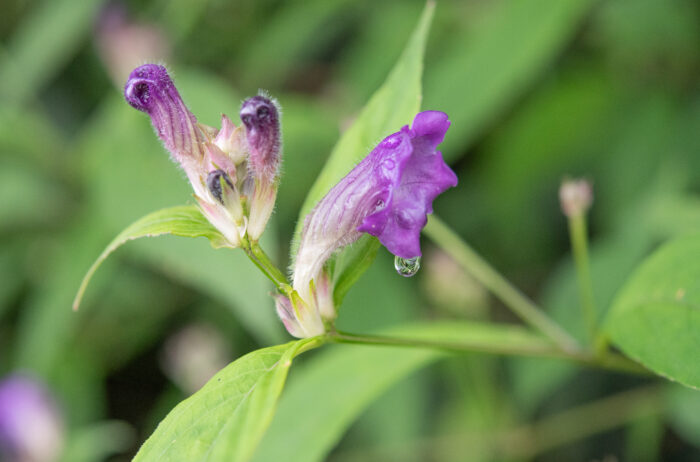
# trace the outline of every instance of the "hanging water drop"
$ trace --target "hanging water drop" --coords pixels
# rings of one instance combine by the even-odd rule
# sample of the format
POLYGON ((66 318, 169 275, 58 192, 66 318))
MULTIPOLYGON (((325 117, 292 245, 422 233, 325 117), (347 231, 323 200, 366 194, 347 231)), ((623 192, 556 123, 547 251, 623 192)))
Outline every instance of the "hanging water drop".
POLYGON ((421 257, 415 257, 407 259, 402 258, 395 255, 394 266, 398 274, 404 277, 412 277, 417 273, 420 268, 420 263, 421 257))

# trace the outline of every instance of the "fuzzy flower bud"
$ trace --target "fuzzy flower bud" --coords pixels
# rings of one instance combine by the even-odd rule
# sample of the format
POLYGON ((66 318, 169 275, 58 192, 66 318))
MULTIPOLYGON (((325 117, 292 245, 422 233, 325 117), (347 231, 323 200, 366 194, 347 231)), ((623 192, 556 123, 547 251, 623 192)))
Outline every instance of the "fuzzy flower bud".
POLYGON ((273 210, 277 194, 279 169, 281 154, 280 111, 276 102, 262 95, 247 99, 242 105, 240 115, 241 120, 246 128, 246 137, 249 154, 249 167, 255 187, 250 204, 250 217, 248 233, 252 240, 258 240, 263 232, 273 210))
POLYGON ((57 461, 60 457, 64 441, 64 434, 61 416, 55 402, 46 389, 36 381, 24 376, 12 376, 0 382, 0 460, 11 462, 48 462, 57 461))
POLYGON ((148 64, 139 67, 132 71, 126 84, 124 93, 126 101, 134 108, 149 115, 159 137, 178 163, 187 169, 186 164, 201 160, 204 155, 203 145, 206 140, 204 135, 198 126, 195 116, 188 110, 164 67, 159 65, 148 64))
POLYGON ((319 282, 328 277, 322 267, 336 250, 357 240, 363 232, 376 236, 387 249, 398 257, 409 259, 421 255, 419 236, 427 221, 427 214, 432 213, 432 202, 440 193, 457 184, 457 177, 445 163, 440 152, 435 149, 441 143, 450 124, 447 115, 438 111, 426 111, 417 114, 411 127, 405 126, 398 132, 387 137, 347 175, 326 194, 306 218, 294 267, 293 287, 306 302, 323 301, 323 317, 327 319, 334 316, 334 307, 328 307, 328 293, 332 294, 332 289, 319 282))
POLYGON ((259 239, 274 208, 280 159, 279 109, 274 101, 262 96, 252 97, 244 103, 240 114, 245 125, 237 127, 223 114, 220 131, 200 124, 187 108, 164 67, 153 64, 146 64, 132 71, 125 86, 124 97, 132 107, 148 114, 159 137, 189 178, 195 193, 195 197, 205 216, 226 238, 231 247, 238 247, 246 236, 253 240, 259 239))
POLYGON ((586 213, 592 204, 593 200, 593 193, 591 185, 588 181, 581 179, 577 180, 566 180, 562 182, 559 191, 560 204, 563 212, 567 217, 572 218, 586 213))
POLYGON ((246 134, 250 155, 250 168, 254 173, 255 178, 270 182, 274 182, 277 176, 280 162, 281 139, 280 130, 279 112, 277 102, 261 95, 247 99, 242 105, 240 115, 241 120, 246 128, 246 134))

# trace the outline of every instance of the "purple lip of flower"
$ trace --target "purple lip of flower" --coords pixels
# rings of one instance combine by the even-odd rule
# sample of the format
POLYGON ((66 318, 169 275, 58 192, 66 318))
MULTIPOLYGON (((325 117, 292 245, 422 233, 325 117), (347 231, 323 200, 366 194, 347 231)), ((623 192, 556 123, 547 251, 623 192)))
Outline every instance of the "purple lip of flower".
POLYGON ((378 196, 383 205, 377 211, 366 216, 356 230, 376 236, 391 253, 403 258, 410 258, 421 256, 419 237, 421 230, 427 222, 427 214, 432 213, 432 202, 440 194, 450 187, 456 186, 458 181, 456 175, 445 163, 440 152, 435 150, 443 140, 450 123, 446 114, 438 111, 427 111, 417 114, 410 129, 406 126, 398 133, 387 138, 374 149, 367 158, 374 163, 373 175, 377 178, 378 196))
POLYGON ((165 67, 153 64, 146 64, 135 69, 130 75, 125 86, 124 94, 127 102, 136 109, 149 114, 159 137, 178 162, 184 163, 191 159, 201 159, 204 154, 202 146, 204 138, 198 127, 196 118, 187 108, 182 100, 165 67))
POLYGON ((309 295, 307 287, 310 281, 318 276, 325 262, 335 250, 358 239, 363 231, 376 236, 389 251, 402 258, 412 258, 421 255, 419 238, 420 232, 427 220, 426 214, 432 213, 432 202, 442 192, 457 185, 457 177, 445 163, 440 152, 436 151, 450 125, 447 114, 437 111, 425 111, 416 115, 411 128, 405 126, 398 132, 387 137, 347 175, 337 183, 307 216, 294 268, 294 288, 306 299, 309 295))
POLYGON ((246 128, 247 141, 250 153, 250 162, 251 168, 257 178, 262 178, 269 182, 273 182, 277 176, 280 156, 280 133, 279 110, 275 102, 262 95, 259 95, 248 99, 241 105, 240 118, 246 128))

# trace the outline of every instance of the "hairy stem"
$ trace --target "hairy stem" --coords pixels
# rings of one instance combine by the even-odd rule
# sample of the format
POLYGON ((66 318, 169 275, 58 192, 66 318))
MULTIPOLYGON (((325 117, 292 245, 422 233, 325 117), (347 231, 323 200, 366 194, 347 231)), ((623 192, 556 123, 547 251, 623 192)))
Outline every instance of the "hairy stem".
POLYGON ((328 341, 336 343, 342 343, 393 346, 415 348, 428 348, 460 353, 472 353, 476 352, 507 355, 565 359, 587 366, 622 372, 649 375, 649 371, 642 366, 622 356, 610 353, 602 357, 580 350, 563 350, 554 345, 548 345, 538 341, 528 345, 520 344, 516 346, 506 344, 502 345, 487 344, 478 342, 451 342, 402 337, 396 337, 356 334, 337 331, 332 331, 327 334, 328 341))
POLYGON ((470 451, 479 454, 486 454, 492 459, 529 459, 545 452, 577 442, 591 436, 615 429, 633 422, 662 414, 661 388, 657 386, 649 386, 623 392, 565 410, 542 418, 530 424, 509 428, 462 432, 425 438, 414 438, 407 442, 403 441, 399 444, 385 444, 369 448, 350 450, 338 454, 337 461, 376 460, 426 453, 433 454, 466 454, 470 451))
POLYGON ((242 248, 251 261, 273 282, 278 291, 284 294, 290 294, 292 290, 291 286, 283 272, 276 266, 262 248, 257 241, 251 241, 246 238, 242 239, 242 248))
POLYGON ((576 340, 548 316, 480 256, 453 231, 438 218, 431 214, 424 231, 436 244, 448 253, 476 279, 487 288, 517 315, 524 321, 555 342, 565 351, 578 351, 578 345, 576 340))

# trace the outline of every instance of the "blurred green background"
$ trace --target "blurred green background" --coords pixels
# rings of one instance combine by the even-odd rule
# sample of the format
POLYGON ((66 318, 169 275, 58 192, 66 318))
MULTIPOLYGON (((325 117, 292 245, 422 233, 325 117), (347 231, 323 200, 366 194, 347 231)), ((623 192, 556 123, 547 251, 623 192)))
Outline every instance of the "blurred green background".
MULTIPOLYGON (((48 384, 62 407, 67 436, 62 461, 129 460, 160 419, 220 367, 248 351, 288 340, 267 293, 273 288, 238 251, 212 250, 206 241, 167 237, 127 244, 98 271, 79 313, 69 309, 81 277, 109 240, 132 221, 158 208, 193 202, 187 182, 155 137, 147 117, 124 104, 120 91, 130 69, 149 60, 167 63, 185 101, 202 122, 217 127, 222 111, 236 120, 241 99, 265 88, 283 105, 284 173, 274 217, 263 243, 283 267, 288 263, 289 243, 303 199, 333 145, 394 64, 425 4, 421 1, 135 0, 118 4, 97 0, 2 0, 0 34, 0 377, 23 370, 48 384)), ((474 0, 438 2, 426 52, 423 109, 445 110, 453 121, 442 151, 459 176, 461 184, 436 201, 435 211, 493 264, 579 336, 584 337, 564 220, 556 193, 564 176, 582 176, 594 183, 595 199, 591 217, 593 279, 599 307, 606 307, 633 267, 661 241, 700 228, 700 4, 695 0, 474 0)), ((580 370, 554 362, 472 356, 442 361, 393 385, 362 415, 327 459, 331 461, 543 461, 582 460, 679 461, 700 460, 700 392, 600 371, 580 370), (625 392, 647 384, 644 410, 630 414, 625 392), (597 403, 612 394, 621 401, 597 403)), ((349 294, 338 321, 342 329, 364 332, 414 319, 448 318, 516 321, 448 257, 426 243, 423 270, 411 280, 398 277, 386 250, 349 294)), ((314 362, 315 352, 299 359, 301 364, 314 362)))

